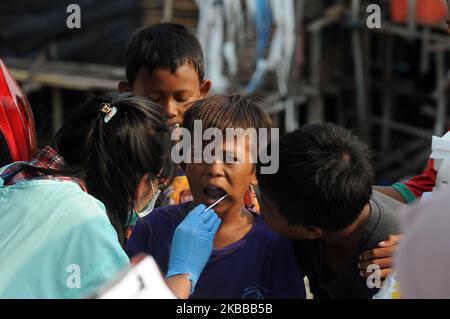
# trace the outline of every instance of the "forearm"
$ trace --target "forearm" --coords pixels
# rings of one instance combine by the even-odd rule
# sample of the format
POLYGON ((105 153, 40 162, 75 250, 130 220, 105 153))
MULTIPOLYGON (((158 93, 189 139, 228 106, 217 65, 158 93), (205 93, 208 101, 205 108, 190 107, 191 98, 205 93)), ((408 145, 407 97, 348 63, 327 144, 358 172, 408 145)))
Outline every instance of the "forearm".
POLYGON ((167 279, 166 278, 166 283, 171 290, 176 296, 177 298, 182 299, 186 299, 189 297, 191 288, 191 282, 188 277, 190 276, 186 274, 182 274, 184 275, 179 275, 173 276, 167 279))
POLYGON ((373 188, 377 191, 394 199, 401 202, 406 204, 406 202, 402 195, 396 190, 393 187, 389 186, 374 186, 373 188))

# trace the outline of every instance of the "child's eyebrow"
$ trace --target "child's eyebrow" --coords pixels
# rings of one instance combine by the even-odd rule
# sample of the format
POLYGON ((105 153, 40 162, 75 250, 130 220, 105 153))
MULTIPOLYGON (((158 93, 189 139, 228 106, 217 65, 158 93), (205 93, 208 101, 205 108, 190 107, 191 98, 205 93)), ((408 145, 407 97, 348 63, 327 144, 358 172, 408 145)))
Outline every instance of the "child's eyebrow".
POLYGON ((148 93, 161 93, 161 91, 159 90, 151 89, 147 89, 143 92, 148 93))
POLYGON ((191 90, 186 89, 184 90, 175 91, 174 94, 191 94, 192 92, 192 90, 191 90))
MULTIPOLYGON (((157 94, 166 93, 162 90, 154 89, 149 89, 145 90, 145 93, 150 94, 157 94)), ((184 90, 179 90, 172 93, 175 95, 190 94, 194 91, 186 89, 184 90)))

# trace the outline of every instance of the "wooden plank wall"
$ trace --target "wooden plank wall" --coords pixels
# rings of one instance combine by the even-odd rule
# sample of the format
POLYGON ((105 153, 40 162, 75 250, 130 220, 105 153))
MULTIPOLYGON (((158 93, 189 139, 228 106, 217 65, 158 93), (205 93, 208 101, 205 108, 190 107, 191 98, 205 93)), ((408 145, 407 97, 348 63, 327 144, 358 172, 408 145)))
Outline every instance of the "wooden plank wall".
MULTIPOLYGON (((232 85, 232 91, 237 91, 247 84, 255 68, 256 42, 256 36, 254 35, 247 38, 245 42, 241 46, 237 48, 239 61, 238 62, 238 72, 237 76, 231 79, 232 85)), ((172 18, 170 22, 180 23, 188 27, 192 32, 196 33, 198 21, 198 8, 194 0, 173 0, 173 5, 172 18)), ((140 5, 142 9, 141 22, 142 27, 161 22, 163 21, 165 0, 141 0, 140 5)))
MULTIPOLYGON (((173 0, 173 6, 172 17, 171 22, 179 23, 184 25, 195 30, 197 26, 198 10, 197 6, 193 0, 173 0)), ((163 18, 164 14, 164 0, 141 0, 140 5, 142 9, 142 15, 141 26, 147 26, 156 23, 161 22, 163 18)))

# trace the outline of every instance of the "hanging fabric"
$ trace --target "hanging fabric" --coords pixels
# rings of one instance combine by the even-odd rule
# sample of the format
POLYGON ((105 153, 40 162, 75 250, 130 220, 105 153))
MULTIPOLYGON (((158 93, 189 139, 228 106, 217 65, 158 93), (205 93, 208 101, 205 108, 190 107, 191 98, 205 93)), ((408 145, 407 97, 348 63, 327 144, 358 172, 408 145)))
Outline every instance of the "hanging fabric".
POLYGON ((225 93, 229 85, 228 79, 226 77, 223 73, 223 60, 222 49, 224 41, 224 18, 222 8, 223 10, 223 0, 218 0, 214 1, 208 0, 194 0, 198 6, 199 12, 198 37, 204 52, 206 69, 206 77, 211 80, 213 84, 212 91, 216 93, 225 93))
POLYGON ((257 57, 258 57, 256 69, 247 88, 249 93, 253 93, 262 83, 267 72, 270 71, 275 71, 277 77, 278 91, 282 96, 286 96, 288 92, 288 84, 290 72, 292 65, 295 48, 295 12, 293 0, 256 0, 256 20, 258 39, 257 57), (273 17, 273 22, 275 29, 268 58, 264 59, 264 52, 265 44, 269 37, 272 24, 272 18, 268 18, 269 16, 273 17))

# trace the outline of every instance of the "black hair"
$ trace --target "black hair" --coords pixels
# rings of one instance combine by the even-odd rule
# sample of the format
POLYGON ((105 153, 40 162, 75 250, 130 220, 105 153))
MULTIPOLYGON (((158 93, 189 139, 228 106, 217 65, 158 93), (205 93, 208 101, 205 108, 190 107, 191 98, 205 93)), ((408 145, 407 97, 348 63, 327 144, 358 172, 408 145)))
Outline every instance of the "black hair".
POLYGON ((125 243, 126 230, 130 222, 130 210, 134 209, 133 204, 136 196, 136 192, 139 182, 146 173, 150 173, 152 178, 171 178, 175 177, 176 168, 170 157, 170 151, 172 146, 170 129, 166 123, 162 107, 143 97, 133 96, 130 92, 119 95, 94 96, 74 111, 69 121, 60 129, 55 138, 55 148, 64 160, 64 167, 58 174, 80 178, 85 182, 89 193, 105 205, 110 221, 118 233, 120 242, 125 243), (105 113, 99 111, 102 103, 110 103, 110 107, 115 107, 117 112, 108 123, 104 123, 105 113))
MULTIPOLYGON (((259 129, 264 128, 268 129, 267 136, 270 136, 271 122, 270 118, 258 105, 257 99, 250 97, 242 96, 238 94, 231 94, 227 95, 218 95, 205 98, 194 102, 192 107, 184 114, 183 127, 192 132, 194 129, 194 120, 201 120, 203 131, 209 128, 216 128, 224 133, 227 128, 244 129, 252 128, 256 129, 256 134, 259 134, 259 129)), ((258 137, 256 146, 258 150, 267 146, 267 144, 261 145, 258 137)))
POLYGON ((185 27, 183 25, 171 23, 160 23, 136 31, 127 44, 125 56, 126 76, 129 84, 133 85, 140 69, 143 68, 150 74, 157 68, 163 68, 168 69, 173 73, 180 67, 184 65, 190 65, 196 70, 200 82, 204 80, 204 58, 201 46, 196 36, 185 27))
POLYGON ((279 170, 274 174, 263 174, 257 169, 259 187, 261 192, 270 199, 277 203, 281 214, 286 217, 290 225, 308 227, 316 227, 336 231, 344 229, 354 222, 368 203, 371 197, 374 174, 370 159, 371 154, 368 147, 349 131, 336 125, 328 123, 305 126, 281 137, 279 141, 279 170))
POLYGON ((238 94, 231 94, 229 95, 218 95, 205 98, 194 102, 192 107, 185 113, 183 126, 189 130, 193 130, 195 120, 201 120, 203 129, 212 128, 216 128, 223 131, 227 128, 253 128, 257 129, 262 128, 271 128, 271 122, 269 117, 259 106, 255 98, 242 96, 238 94))

